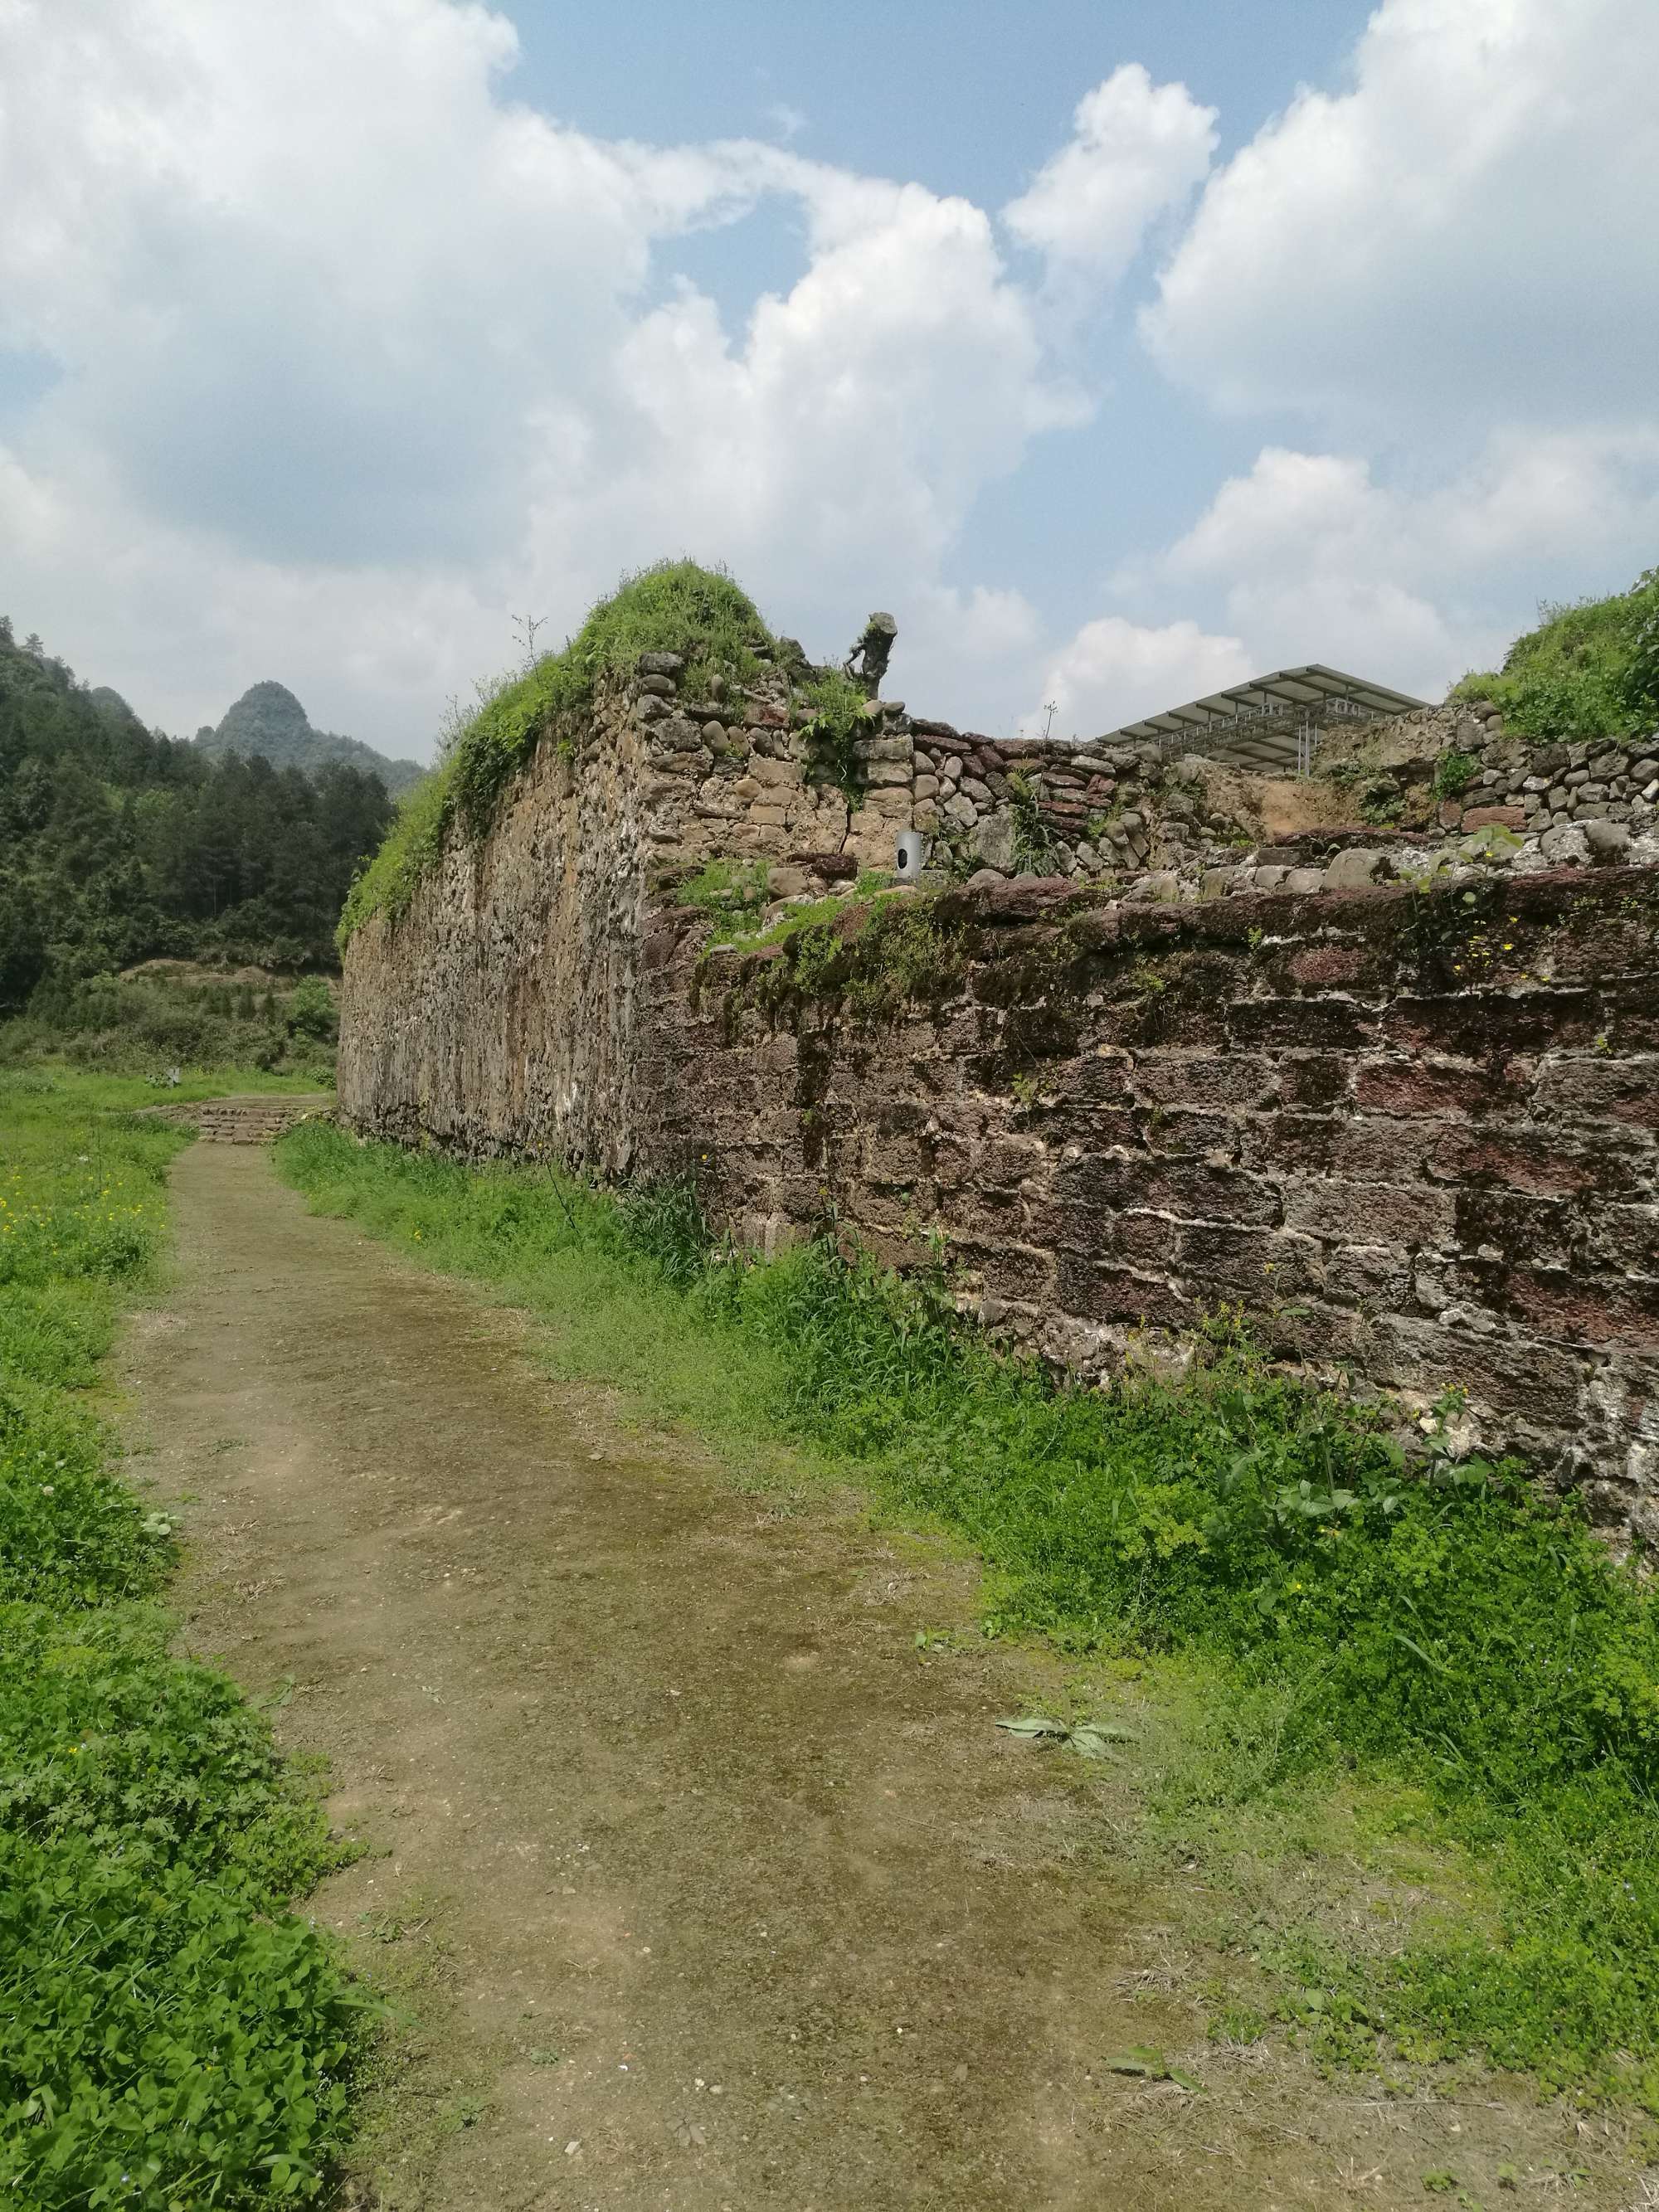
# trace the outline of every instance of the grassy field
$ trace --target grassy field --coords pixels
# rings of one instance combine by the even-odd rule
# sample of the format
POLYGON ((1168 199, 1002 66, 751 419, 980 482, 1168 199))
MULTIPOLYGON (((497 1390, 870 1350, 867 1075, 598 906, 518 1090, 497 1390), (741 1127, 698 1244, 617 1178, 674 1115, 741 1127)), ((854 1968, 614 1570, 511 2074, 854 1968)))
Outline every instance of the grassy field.
MULTIPOLYGON (((164 1243, 166 1165, 186 1135, 122 1111, 159 1095, 142 1081, 38 1068, 0 1074, 0 2201, 41 2212, 107 2205, 170 2210, 311 2199, 346 2121, 346 2074, 362 2036, 362 2007, 325 1937, 285 1910, 335 1859, 319 1811, 284 1772, 264 1722, 221 1674, 170 1655, 171 1621, 157 1602, 173 1563, 173 1531, 166 1507, 109 1468, 115 1445, 94 1393, 122 1310, 157 1283, 164 1243)), ((228 1069, 167 1092, 171 1099, 291 1084, 228 1069)))
POLYGON ((1179 1389, 1145 1378, 1106 1395, 1060 1389, 957 1328, 941 1280, 897 1280, 817 1245, 757 1266, 705 1251, 694 1206, 672 1190, 617 1202, 530 1168, 475 1170, 312 1127, 283 1140, 282 1169, 322 1210, 351 1216, 437 1267, 478 1278, 546 1318, 557 1370, 619 1387, 641 1417, 706 1438, 750 1480, 854 1479, 906 1522, 956 1531, 986 1562, 983 1634, 1039 1633, 1073 1662, 1073 1719, 1132 1722, 1136 1849, 1155 1864, 1188 1856, 1229 1906, 1210 1934, 1231 1958, 1216 2032, 1245 2033, 1240 1989, 1336 2063, 1467 2061, 1522 2069, 1543 2085, 1659 2109, 1659 1607, 1634 1572, 1617 1567, 1571 1510, 1540 1502, 1514 1469, 1437 1454, 1412 1467, 1364 1408, 1276 1377, 1222 1328, 1200 1373, 1179 1389))

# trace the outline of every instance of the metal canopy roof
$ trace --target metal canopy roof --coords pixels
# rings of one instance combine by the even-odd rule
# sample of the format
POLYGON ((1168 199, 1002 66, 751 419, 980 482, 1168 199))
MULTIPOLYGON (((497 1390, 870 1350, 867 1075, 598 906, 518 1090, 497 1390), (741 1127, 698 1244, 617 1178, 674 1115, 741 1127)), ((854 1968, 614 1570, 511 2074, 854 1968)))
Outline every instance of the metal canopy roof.
POLYGON ((1422 708, 1429 702, 1318 663, 1265 675, 1110 732, 1101 742, 1158 743, 1165 750, 1184 739, 1196 750, 1209 751, 1222 747, 1238 757, 1276 764, 1295 750, 1294 726, 1340 719, 1366 720, 1422 708))

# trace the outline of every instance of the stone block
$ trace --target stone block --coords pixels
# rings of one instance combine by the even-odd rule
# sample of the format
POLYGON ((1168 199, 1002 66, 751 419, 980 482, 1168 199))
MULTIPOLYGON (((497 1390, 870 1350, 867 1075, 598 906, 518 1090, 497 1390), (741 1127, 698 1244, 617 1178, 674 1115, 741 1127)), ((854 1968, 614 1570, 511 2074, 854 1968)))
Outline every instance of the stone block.
POLYGON ((1450 1194, 1440 1190, 1325 1177, 1297 1183, 1285 1191, 1285 1226, 1342 1244, 1385 1243, 1392 1246, 1450 1249, 1455 1243, 1455 1207, 1450 1194))
POLYGON ((1327 866, 1325 878, 1327 886, 1333 890, 1354 890, 1376 883, 1387 872, 1387 856, 1381 851, 1361 848, 1353 848, 1336 854, 1327 866))
POLYGON ((1172 1052, 1150 1052, 1138 1060, 1131 1079, 1136 1096, 1151 1105, 1188 1104, 1237 1109, 1260 1109, 1273 1103, 1278 1094, 1278 1074, 1273 1062, 1260 1054, 1237 1054, 1222 1056, 1172 1052))
POLYGON ((1659 1131, 1659 1055, 1642 1054, 1618 1059, 1603 1056, 1552 1059, 1540 1070, 1534 1096, 1539 1112, 1575 1120, 1581 1117, 1612 1120, 1659 1131))

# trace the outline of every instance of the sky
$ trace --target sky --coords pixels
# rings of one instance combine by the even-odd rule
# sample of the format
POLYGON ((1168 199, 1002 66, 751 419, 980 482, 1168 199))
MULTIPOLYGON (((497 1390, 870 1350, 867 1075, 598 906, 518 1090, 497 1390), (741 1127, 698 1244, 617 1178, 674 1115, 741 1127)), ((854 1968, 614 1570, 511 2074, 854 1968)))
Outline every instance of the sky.
POLYGON ((447 708, 514 661, 518 617, 556 642, 623 573, 668 555, 722 563, 814 658, 840 656, 877 606, 900 625, 887 689, 915 710, 990 732, 1089 736, 1249 676, 1317 659, 1428 698, 1500 653, 1543 602, 1623 587, 1659 554, 1659 7, 1646 0, 710 0, 575 6, 570 0, 0 0, 0 611, 157 726, 186 735, 267 677, 296 690, 316 723, 426 758, 447 708))

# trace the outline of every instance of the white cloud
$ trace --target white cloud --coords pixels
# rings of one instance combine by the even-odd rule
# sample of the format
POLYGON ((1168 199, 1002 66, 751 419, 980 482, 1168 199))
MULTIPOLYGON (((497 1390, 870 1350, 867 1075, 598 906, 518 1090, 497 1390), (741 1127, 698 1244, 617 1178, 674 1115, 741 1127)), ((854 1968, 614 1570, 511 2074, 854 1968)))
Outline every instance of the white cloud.
POLYGON ((1659 79, 1659 8, 1627 0, 1382 0, 1357 46, 1351 91, 1304 91, 1212 179, 1140 323, 1154 356, 1176 377, 1231 410, 1290 407, 1392 434, 1518 419, 1556 427, 1651 414, 1659 342, 1659 289, 1652 274, 1659 219, 1659 131, 1651 88, 1659 79))
POLYGON ((1029 735, 1050 728, 1054 737, 1092 737, 1238 682, 1255 672, 1243 642, 1238 637, 1206 634, 1192 619, 1181 619, 1160 627, 1142 626, 1115 614, 1086 623, 1056 655, 1044 673, 1042 712, 1028 715, 1023 726, 1029 735))
POLYGON ((1470 465, 1421 489, 1378 483, 1364 459, 1265 448, 1248 474, 1227 481, 1197 523, 1164 555, 1155 571, 1166 588, 1218 592, 1227 622, 1248 641, 1259 670, 1319 659, 1434 698, 1469 666, 1491 662, 1528 618, 1538 580, 1565 556, 1586 580, 1607 590, 1632 581, 1659 535, 1659 433, 1497 434, 1470 465))
POLYGON ((0 604, 173 727, 213 715, 255 676, 297 677, 317 646, 369 638, 308 704, 317 716, 404 749, 421 744, 437 701, 405 723, 444 653, 424 632, 441 606, 470 651, 485 609, 530 608, 568 626, 621 570, 668 552, 726 561, 810 646, 838 645, 874 601, 918 610, 911 689, 945 672, 951 601, 937 573, 977 495, 1045 430, 1085 419, 1088 401, 1050 367, 1039 300, 1008 278, 987 215, 963 199, 848 173, 754 141, 659 149, 574 132, 501 96, 517 40, 503 15, 449 0, 289 0, 283 9, 225 9, 218 0, 84 0, 70 20, 50 0, 3 0, 0 26, 0 345, 44 350, 64 374, 12 439, 11 478, 68 538, 118 548, 93 607, 35 531, 0 546, 0 604), (676 238, 735 218, 769 195, 799 210, 807 230, 800 277, 730 331, 705 293, 662 283, 676 238), (412 659, 375 708, 364 696, 370 670, 406 650, 412 659))
POLYGON ((1182 83, 1155 85, 1143 65, 1127 63, 1085 96, 1075 109, 1073 139, 1042 167, 1026 191, 1003 210, 1003 221, 1021 242, 1044 253, 1057 270, 1084 272, 1098 283, 1115 281, 1129 265, 1152 223, 1203 181, 1216 143, 1216 110, 1199 106, 1182 83))

